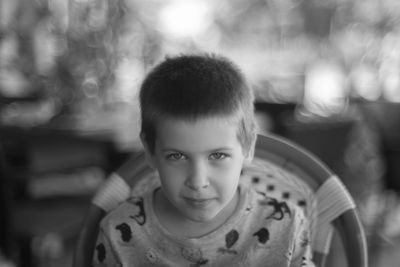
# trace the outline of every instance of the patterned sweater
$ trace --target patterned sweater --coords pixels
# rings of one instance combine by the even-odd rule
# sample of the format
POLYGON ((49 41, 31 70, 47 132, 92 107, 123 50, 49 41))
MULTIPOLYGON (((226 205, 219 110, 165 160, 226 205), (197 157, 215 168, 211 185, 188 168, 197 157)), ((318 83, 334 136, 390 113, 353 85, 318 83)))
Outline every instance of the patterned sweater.
POLYGON ((229 218, 225 224, 207 235, 197 238, 177 238, 165 230, 156 217, 153 207, 153 196, 160 184, 152 182, 136 191, 132 197, 110 213, 102 220, 93 258, 93 266, 169 266, 173 267, 178 266, 231 266, 271 266, 275 267, 294 266, 314 266, 311 260, 311 254, 308 224, 303 212, 299 207, 267 197, 264 193, 257 192, 242 182, 239 187, 240 200, 235 213, 229 218))

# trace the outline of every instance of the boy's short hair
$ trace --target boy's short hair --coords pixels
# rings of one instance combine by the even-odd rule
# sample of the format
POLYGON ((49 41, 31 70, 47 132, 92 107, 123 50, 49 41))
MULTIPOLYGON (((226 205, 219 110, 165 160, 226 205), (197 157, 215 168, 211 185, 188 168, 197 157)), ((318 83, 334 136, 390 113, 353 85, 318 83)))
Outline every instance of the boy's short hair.
POLYGON ((141 122, 141 134, 152 154, 155 148, 156 128, 157 122, 166 118, 180 119, 194 122, 196 119, 223 116, 234 119, 238 124, 238 138, 245 152, 249 150, 256 135, 256 127, 254 115, 254 96, 242 73, 235 64, 224 57, 213 54, 203 54, 199 55, 184 55, 168 58, 152 69, 143 82, 140 90, 141 122))

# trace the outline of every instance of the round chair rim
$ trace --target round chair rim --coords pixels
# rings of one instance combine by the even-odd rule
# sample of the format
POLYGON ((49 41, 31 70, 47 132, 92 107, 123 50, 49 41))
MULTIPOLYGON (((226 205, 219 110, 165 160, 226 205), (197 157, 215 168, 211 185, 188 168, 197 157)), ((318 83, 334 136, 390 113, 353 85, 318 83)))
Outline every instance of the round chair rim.
MULTIPOLYGON (((292 162, 299 166, 316 179, 317 187, 321 186, 327 180, 334 175, 334 172, 323 162, 310 152, 295 143, 284 138, 273 134, 263 135, 259 134, 257 138, 255 154, 256 157, 263 157, 263 151, 268 153, 275 154, 285 158, 288 162, 292 162)), ((336 219, 332 222, 339 232, 345 250, 349 266, 356 267, 368 267, 367 249, 365 237, 361 223, 356 210, 352 208, 343 213, 336 219)), ((90 266, 98 230, 98 223, 105 214, 105 211, 100 207, 92 203, 89 209, 85 220, 77 241, 74 255, 73 266, 76 267, 90 266)), ((133 178, 138 175, 151 171, 144 159, 144 154, 140 153, 133 156, 132 160, 140 165, 134 167, 136 172, 132 173, 132 164, 124 164, 116 171, 129 185, 133 185, 133 178)), ((324 260, 317 259, 323 266, 324 260)))
MULTIPOLYGON (((301 167, 314 177, 318 187, 319 187, 335 174, 331 169, 316 156, 306 149, 285 138, 272 134, 266 135, 258 135, 256 147, 255 155, 262 157, 262 151, 266 151, 283 156, 290 162, 292 162, 301 167)), ((342 240, 348 261, 348 266, 357 267, 368 267, 368 258, 366 241, 364 231, 358 215, 356 209, 353 208, 346 211, 333 221, 334 226, 338 231, 342 240)))

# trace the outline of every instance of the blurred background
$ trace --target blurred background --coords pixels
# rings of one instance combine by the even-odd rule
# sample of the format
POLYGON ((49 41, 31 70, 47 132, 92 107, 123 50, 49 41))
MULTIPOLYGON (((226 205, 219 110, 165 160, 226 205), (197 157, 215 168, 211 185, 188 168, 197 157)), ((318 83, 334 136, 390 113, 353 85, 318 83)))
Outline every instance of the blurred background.
POLYGON ((0 0, 0 253, 0 266, 70 266, 73 246, 91 195, 112 170, 119 166, 130 153, 142 149, 138 140, 139 124, 137 93, 144 75, 154 64, 167 55, 202 51, 223 53, 242 68, 255 90, 257 117, 261 131, 279 134, 299 143, 323 159, 341 178, 355 198, 369 244, 371 266, 386 267, 397 266, 400 259, 400 79, 400 0, 146 0, 0 0))

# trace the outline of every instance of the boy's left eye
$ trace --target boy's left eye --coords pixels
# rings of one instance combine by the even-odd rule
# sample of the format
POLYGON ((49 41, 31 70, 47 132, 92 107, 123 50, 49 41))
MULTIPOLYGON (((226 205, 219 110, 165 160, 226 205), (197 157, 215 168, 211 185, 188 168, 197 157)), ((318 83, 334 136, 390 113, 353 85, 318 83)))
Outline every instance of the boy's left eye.
POLYGON ((167 155, 167 159, 175 161, 182 160, 186 159, 185 155, 181 154, 183 153, 175 152, 177 153, 172 153, 167 155))
POLYGON ((208 157, 213 160, 218 160, 225 159, 228 155, 224 153, 218 152, 214 152, 216 153, 213 153, 208 157))

